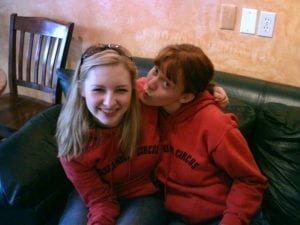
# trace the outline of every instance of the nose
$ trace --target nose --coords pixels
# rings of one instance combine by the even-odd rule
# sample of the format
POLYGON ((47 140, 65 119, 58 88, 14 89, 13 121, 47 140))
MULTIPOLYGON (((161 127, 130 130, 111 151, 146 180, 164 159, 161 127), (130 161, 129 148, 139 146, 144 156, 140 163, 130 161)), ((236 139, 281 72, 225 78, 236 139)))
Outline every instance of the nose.
POLYGON ((152 77, 148 79, 147 84, 148 88, 152 90, 155 90, 157 87, 158 76, 154 77, 152 77))
POLYGON ((110 92, 109 92, 105 94, 103 100, 103 105, 108 108, 112 108, 116 103, 116 100, 114 94, 110 92))

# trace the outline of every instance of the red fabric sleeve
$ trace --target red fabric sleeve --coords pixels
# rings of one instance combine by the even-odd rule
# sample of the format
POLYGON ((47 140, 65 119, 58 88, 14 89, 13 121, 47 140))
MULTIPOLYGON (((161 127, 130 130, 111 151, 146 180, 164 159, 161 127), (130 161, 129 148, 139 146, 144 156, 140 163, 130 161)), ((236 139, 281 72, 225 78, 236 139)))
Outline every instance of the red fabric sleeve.
POLYGON ((246 142, 246 141, 238 129, 233 128, 225 134, 222 142, 217 147, 213 154, 213 158, 216 164, 225 171, 234 179, 226 202, 226 207, 221 224, 242 225, 249 224, 251 218, 259 207, 261 203, 264 191, 267 185, 267 179, 262 175, 246 142))
POLYGON ((77 160, 68 161, 62 158, 61 157, 60 161, 68 178, 69 178, 87 206, 88 208, 88 225, 114 225, 116 217, 119 215, 119 207, 118 202, 112 191, 109 184, 102 182, 102 181, 97 171, 93 165, 85 165, 77 160))

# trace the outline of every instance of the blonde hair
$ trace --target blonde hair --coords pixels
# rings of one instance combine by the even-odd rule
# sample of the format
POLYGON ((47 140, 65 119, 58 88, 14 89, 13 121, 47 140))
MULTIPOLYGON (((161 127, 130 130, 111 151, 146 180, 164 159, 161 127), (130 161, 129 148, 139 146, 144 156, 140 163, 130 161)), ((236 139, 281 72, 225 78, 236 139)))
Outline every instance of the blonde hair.
POLYGON ((91 69, 97 66, 113 65, 120 64, 124 65, 130 74, 132 87, 132 93, 130 105, 121 122, 118 128, 119 141, 118 146, 121 152, 126 156, 131 156, 135 153, 141 137, 141 117, 140 108, 135 87, 135 85, 137 74, 137 69, 131 58, 126 55, 122 55, 119 51, 116 51, 112 48, 108 47, 87 57, 81 59, 76 68, 68 94, 58 119, 57 126, 56 135, 58 146, 58 157, 65 157, 68 161, 80 155, 84 150, 85 146, 90 138, 88 134, 89 129, 97 126, 96 122, 87 108, 85 101, 81 94, 81 87, 91 69))

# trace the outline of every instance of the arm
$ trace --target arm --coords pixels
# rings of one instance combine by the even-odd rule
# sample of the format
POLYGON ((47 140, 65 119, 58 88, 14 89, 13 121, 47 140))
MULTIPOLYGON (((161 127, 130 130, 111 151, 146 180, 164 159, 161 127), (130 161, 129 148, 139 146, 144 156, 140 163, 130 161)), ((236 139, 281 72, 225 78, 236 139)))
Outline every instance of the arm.
POLYGON ((231 128, 225 135, 223 140, 217 147, 213 154, 213 157, 216 164, 230 176, 232 180, 232 185, 226 201, 226 208, 223 215, 224 215, 220 224, 228 224, 235 225, 248 224, 251 218, 259 207, 263 198, 263 194, 267 184, 267 180, 261 173, 244 138, 237 128, 231 128))
POLYGON ((115 196, 113 194, 109 184, 102 182, 101 178, 97 172, 95 165, 86 165, 78 160, 68 161, 62 158, 60 160, 63 167, 67 176, 71 181, 82 198, 88 208, 88 225, 115 225, 115 219, 119 213, 119 206, 115 196))

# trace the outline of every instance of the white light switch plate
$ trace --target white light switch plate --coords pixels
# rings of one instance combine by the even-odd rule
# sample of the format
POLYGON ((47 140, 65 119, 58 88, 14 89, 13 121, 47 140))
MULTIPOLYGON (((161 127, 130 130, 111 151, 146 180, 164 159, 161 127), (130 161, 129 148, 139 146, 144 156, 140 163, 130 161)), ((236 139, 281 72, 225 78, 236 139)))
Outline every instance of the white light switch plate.
POLYGON ((241 19, 240 32, 243 33, 254 34, 255 32, 256 22, 257 14, 257 10, 255 9, 246 8, 242 8, 242 15, 241 19))

